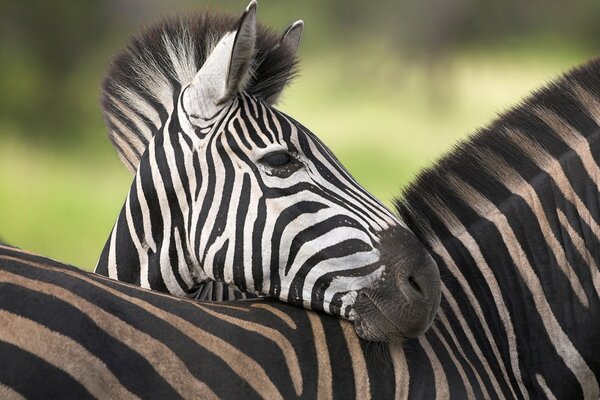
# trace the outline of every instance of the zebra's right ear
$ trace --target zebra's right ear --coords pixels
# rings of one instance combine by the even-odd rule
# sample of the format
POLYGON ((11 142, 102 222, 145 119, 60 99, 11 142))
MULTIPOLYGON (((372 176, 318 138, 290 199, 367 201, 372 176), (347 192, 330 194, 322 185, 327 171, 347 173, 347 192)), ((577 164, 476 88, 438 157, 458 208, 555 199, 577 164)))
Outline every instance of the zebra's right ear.
POLYGON ((231 100, 239 92, 244 91, 251 75, 253 58, 255 54, 257 30, 256 16, 257 2, 252 0, 239 21, 237 30, 225 34, 214 48, 183 94, 183 107, 193 123, 200 126, 213 117, 222 109, 224 104, 231 100))

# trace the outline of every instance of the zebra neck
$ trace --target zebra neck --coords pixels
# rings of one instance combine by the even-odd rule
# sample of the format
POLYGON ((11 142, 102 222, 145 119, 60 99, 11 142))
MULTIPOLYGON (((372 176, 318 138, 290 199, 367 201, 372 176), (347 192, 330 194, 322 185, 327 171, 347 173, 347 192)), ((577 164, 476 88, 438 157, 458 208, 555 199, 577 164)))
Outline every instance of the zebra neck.
POLYGON ((189 211, 190 195, 188 181, 184 186, 179 173, 179 166, 173 164, 176 157, 172 154, 182 150, 176 139, 177 135, 171 133, 174 124, 169 124, 169 129, 154 138, 141 161, 130 191, 103 251, 95 272, 123 281, 139 285, 143 287, 179 295, 185 294, 204 278, 197 275, 201 270, 192 256, 188 242, 187 223, 189 211))

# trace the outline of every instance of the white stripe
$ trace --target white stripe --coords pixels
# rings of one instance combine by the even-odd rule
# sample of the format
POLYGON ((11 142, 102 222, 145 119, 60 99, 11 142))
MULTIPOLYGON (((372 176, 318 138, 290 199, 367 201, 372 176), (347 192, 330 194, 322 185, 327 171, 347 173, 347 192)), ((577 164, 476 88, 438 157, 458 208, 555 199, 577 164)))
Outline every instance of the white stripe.
POLYGON ((151 214, 142 186, 141 181, 141 177, 138 173, 135 178, 136 190, 137 199, 139 203, 142 215, 142 219, 144 232, 144 237, 145 243, 149 248, 152 252, 156 253, 157 249, 157 246, 152 233, 152 223, 150 215, 151 214))
POLYGON ((538 383, 542 389, 544 393, 546 399, 551 400, 556 400, 557 398, 556 397, 549 388, 544 378, 541 374, 536 374, 535 376, 538 383))
POLYGON ((410 374, 402 344, 399 343, 395 344, 390 344, 389 349, 394 369, 395 381, 395 399, 400 400, 407 400, 408 398, 410 386, 410 374))
MULTIPOLYGON (((434 324, 432 327, 433 332, 441 342, 450 358, 457 370, 467 393, 467 399, 474 399, 475 397, 471 383, 466 375, 464 370, 461 364, 439 330, 434 324)), ((447 395, 449 398, 450 393, 447 391, 447 395)), ((436 394, 439 396, 437 389, 436 390, 436 394)))
POLYGON ((110 241, 108 259, 108 277, 113 279, 118 280, 118 271, 116 261, 116 244, 117 228, 119 223, 120 215, 114 225, 110 238, 110 241))
POLYGON ((443 366, 442 366, 426 336, 420 336, 418 340, 427 357, 428 358, 433 371, 435 391, 436 395, 435 398, 445 400, 450 398, 450 395, 447 378, 443 366))
POLYGON ((438 311, 437 315, 440 319, 441 322, 450 335, 450 336, 463 360, 468 364, 477 381, 477 386, 481 391, 484 399, 489 399, 490 397, 487 388, 483 382, 479 372, 473 365, 470 360, 466 355, 463 349, 461 344, 457 338, 445 314, 441 308, 438 311))
POLYGON ((0 384, 0 397, 1 399, 10 400, 25 400, 25 397, 12 388, 1 383, 0 384))
POLYGON ((149 164, 154 188, 156 189, 160 212, 163 225, 163 237, 162 242, 159 247, 160 249, 160 269, 163 280, 167 289, 171 294, 180 295, 184 295, 185 291, 179 285, 174 275, 169 254, 169 246, 171 238, 171 231, 172 231, 170 210, 164 185, 156 160, 155 147, 155 141, 151 141, 148 148, 149 158, 149 164))

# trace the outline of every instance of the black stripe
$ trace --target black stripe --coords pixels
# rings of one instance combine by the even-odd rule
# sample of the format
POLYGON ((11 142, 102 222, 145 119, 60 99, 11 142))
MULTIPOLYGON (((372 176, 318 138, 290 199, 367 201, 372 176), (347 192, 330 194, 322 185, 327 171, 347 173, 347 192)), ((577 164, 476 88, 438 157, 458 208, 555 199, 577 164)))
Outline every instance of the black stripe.
POLYGON ((66 373, 36 356, 10 344, 0 341, 0 382, 13 389, 27 399, 57 399, 61 398, 84 399, 90 399, 94 397, 78 382, 66 373))

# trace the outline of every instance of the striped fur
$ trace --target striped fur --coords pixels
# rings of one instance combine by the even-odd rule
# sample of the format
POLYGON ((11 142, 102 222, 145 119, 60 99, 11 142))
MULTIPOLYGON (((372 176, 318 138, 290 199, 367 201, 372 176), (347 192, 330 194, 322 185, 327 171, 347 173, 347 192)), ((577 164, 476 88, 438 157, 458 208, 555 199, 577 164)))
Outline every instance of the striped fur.
POLYGON ((0 246, 0 397, 4 399, 21 398, 138 398, 239 399, 265 398, 274 399, 315 398, 390 398, 394 392, 394 371, 390 364, 382 370, 382 349, 359 340, 349 322, 280 303, 266 300, 213 303, 195 302, 141 289, 14 249, 0 246))
POLYGON ((599 398, 600 348, 597 344, 600 328, 600 159, 600 58, 570 72, 504 115, 419 176, 398 202, 399 211, 411 230, 428 246, 444 278, 442 316, 454 330, 467 333, 461 348, 474 352, 477 357, 475 368, 483 372, 485 388, 489 392, 517 398, 599 398))
MULTIPOLYGON (((182 88, 188 85, 209 56, 218 40, 227 33, 236 29, 238 18, 213 11, 170 18, 148 27, 138 36, 132 38, 125 49, 118 53, 111 63, 103 81, 102 105, 110 139, 121 159, 131 172, 135 173, 140 159, 152 138, 165 124, 175 105, 174 101, 182 88)), ((260 25, 257 28, 257 44, 249 81, 244 85, 246 93, 271 103, 296 74, 297 61, 292 43, 282 43, 278 34, 260 25)))
POLYGON ((0 396, 7 398, 95 394, 99 397, 143 397, 298 398, 497 399, 598 399, 600 370, 600 317, 598 288, 599 216, 598 210, 600 141, 600 61, 595 60, 562 78, 495 122, 423 174, 407 191, 397 207, 413 231, 426 243, 444 276, 441 309, 432 328, 424 336, 398 345, 373 345, 357 338, 347 322, 268 300, 219 303, 196 303, 113 282, 12 248, 0 247, 0 396))
POLYGON ((166 112, 158 127, 146 126, 152 137, 140 142, 145 149, 135 161, 135 179, 98 262, 95 272, 126 282, 177 295, 199 294, 201 299, 231 298, 235 293, 218 285, 212 290, 213 281, 248 294, 273 297, 289 303, 357 321, 362 337, 386 340, 417 336, 429 327, 439 302, 439 276, 430 256, 396 216, 356 182, 325 145, 303 125, 273 107, 269 100, 275 96, 272 85, 281 90, 292 71, 301 23, 293 24, 277 43, 263 28, 255 35, 256 2, 251 2, 235 31, 224 34, 213 26, 222 22, 222 17, 206 14, 190 28, 181 28, 181 22, 166 21, 132 42, 126 51, 128 65, 118 56, 105 81, 111 83, 124 71, 152 68, 152 72, 144 73, 144 88, 122 82, 118 93, 105 86, 105 98, 115 100, 104 107, 107 116, 124 112, 126 98, 154 90, 156 99, 166 86, 173 88, 154 110, 166 112), (161 86, 164 68, 156 65, 161 55, 173 71, 185 70, 161 86), (208 57, 187 53, 190 47, 203 49, 219 39, 208 57), (287 69, 281 72, 282 54, 268 55, 287 45, 287 69), (231 77, 237 72, 245 76, 247 68, 255 70, 249 83, 240 85, 245 77, 231 77), (249 59, 250 49, 256 44, 256 57, 249 59), (195 55, 199 63, 189 62, 195 55))

